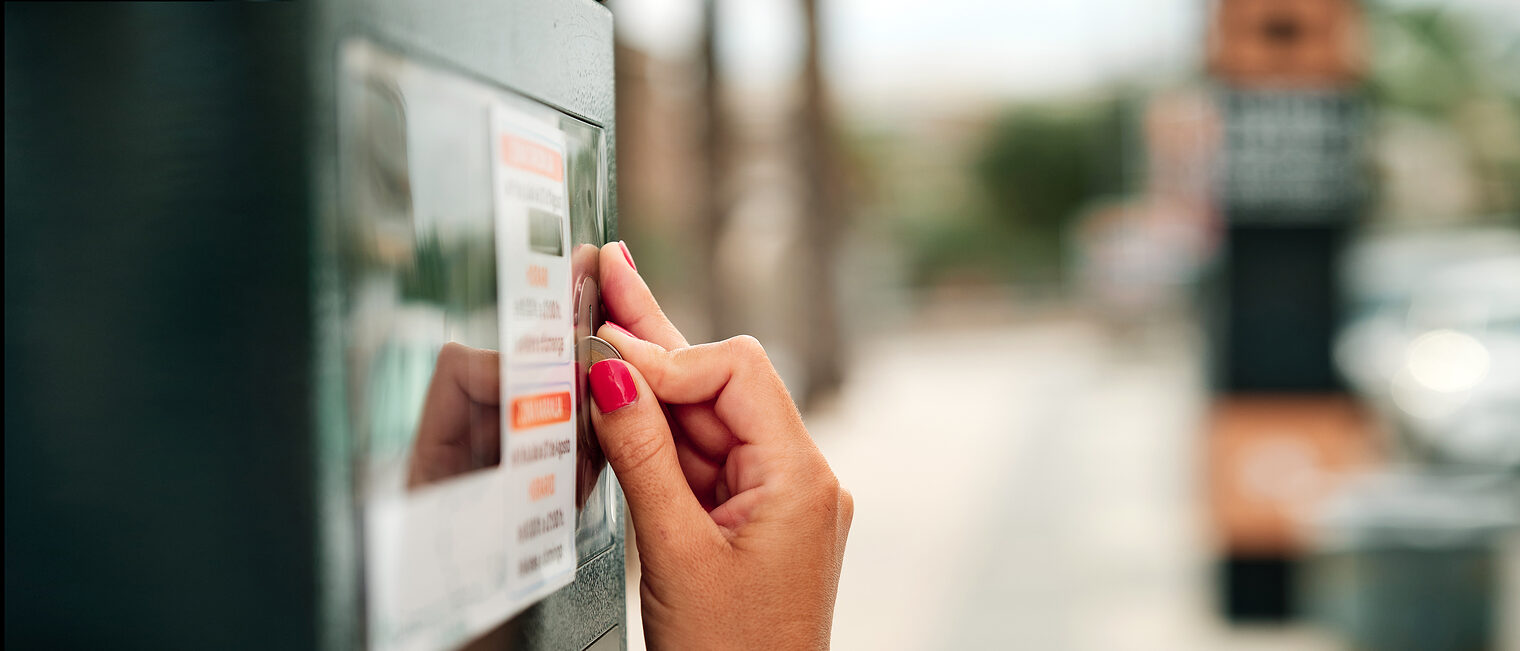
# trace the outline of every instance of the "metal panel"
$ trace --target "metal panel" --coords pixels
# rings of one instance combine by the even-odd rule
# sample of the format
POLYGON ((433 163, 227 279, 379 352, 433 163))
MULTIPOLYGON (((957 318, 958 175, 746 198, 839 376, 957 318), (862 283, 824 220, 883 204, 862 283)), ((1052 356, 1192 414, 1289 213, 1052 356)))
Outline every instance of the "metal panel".
MULTIPOLYGON (((354 553, 361 545, 348 459, 350 452, 350 429, 340 406, 346 400, 338 351, 342 335, 333 325, 342 319, 337 227, 340 217, 337 106, 337 62, 344 43, 363 38, 405 58, 472 77, 484 83, 518 93, 599 127, 605 139, 604 223, 607 240, 615 239, 617 221, 612 19, 605 7, 587 0, 465 2, 442 5, 394 0, 366 3, 339 1, 322 5, 311 51, 311 74, 316 95, 314 158, 319 186, 312 207, 319 216, 316 320, 319 333, 317 377, 323 444, 319 446, 321 474, 321 631, 325 648, 348 648, 363 642, 362 560, 354 553)), ((581 560, 576 582, 523 613, 472 646, 479 648, 583 648, 596 641, 605 645, 614 635, 619 648, 626 646, 623 535, 619 527, 611 549, 581 560)))
POLYGON ((5 523, 6 646, 23 648, 304 649, 315 644, 311 449, 309 182, 305 152, 309 111, 303 12, 297 5, 43 5, 5 7, 5 244, 6 294, 5 523))
MULTIPOLYGON (((331 3, 231 5, 6 5, 6 645, 58 648, 354 648, 362 644, 359 557, 338 352, 339 283, 335 229, 338 212, 336 69, 341 40, 356 35, 523 94, 603 128, 606 139, 605 223, 610 238, 617 224, 611 16, 591 0, 362 3, 340 0, 331 3)), ((620 532, 611 548, 583 561, 578 582, 518 617, 493 640, 519 647, 582 648, 610 634, 623 644, 623 541, 620 532)))

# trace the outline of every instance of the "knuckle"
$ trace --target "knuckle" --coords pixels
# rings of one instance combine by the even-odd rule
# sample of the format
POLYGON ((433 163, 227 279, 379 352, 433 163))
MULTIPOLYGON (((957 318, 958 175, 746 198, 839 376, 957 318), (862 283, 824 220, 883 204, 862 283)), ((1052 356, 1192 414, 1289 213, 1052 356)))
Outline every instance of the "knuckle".
POLYGON ((657 322, 664 317, 657 306, 655 308, 637 313, 623 325, 628 328, 634 331, 641 331, 647 327, 647 323, 652 320, 657 322))
POLYGON ((852 493, 846 489, 840 487, 838 495, 839 515, 842 522, 847 526, 852 522, 854 511, 854 501, 852 493))
POLYGON ((837 479, 831 475, 825 483, 825 487, 823 501, 833 506, 838 506, 839 502, 839 496, 843 490, 837 479))
POLYGON ((836 476, 825 466, 822 472, 814 472, 814 480, 810 483, 811 487, 807 492, 808 498, 817 508, 834 508, 841 505, 840 495, 845 492, 836 476))
POLYGON ((444 344, 441 348, 438 356, 440 360, 449 360, 464 356, 466 352, 467 348, 458 342, 450 341, 444 344))
POLYGON ((751 361, 768 359, 763 346, 758 339, 750 335, 738 335, 728 340, 728 344, 739 357, 751 361))
POLYGON ((610 462, 624 473, 633 474, 638 472, 662 454, 668 442, 667 437, 661 435, 657 428, 649 425, 637 425, 618 439, 612 446, 608 446, 605 452, 610 462))
POLYGON ((650 356, 638 369, 651 388, 666 387, 671 379, 672 354, 667 351, 660 351, 650 356))

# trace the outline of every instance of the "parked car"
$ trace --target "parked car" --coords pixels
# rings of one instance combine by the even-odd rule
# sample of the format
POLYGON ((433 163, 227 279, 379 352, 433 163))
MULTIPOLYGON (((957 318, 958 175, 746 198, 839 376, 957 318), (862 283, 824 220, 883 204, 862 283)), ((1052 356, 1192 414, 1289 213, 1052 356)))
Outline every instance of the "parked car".
POLYGON ((1413 462, 1453 464, 1520 471, 1520 232, 1500 228, 1439 233, 1424 232, 1386 237, 1361 244, 1348 255, 1346 275, 1352 318, 1337 341, 1337 364, 1356 391, 1378 410, 1392 435, 1395 452, 1413 462))

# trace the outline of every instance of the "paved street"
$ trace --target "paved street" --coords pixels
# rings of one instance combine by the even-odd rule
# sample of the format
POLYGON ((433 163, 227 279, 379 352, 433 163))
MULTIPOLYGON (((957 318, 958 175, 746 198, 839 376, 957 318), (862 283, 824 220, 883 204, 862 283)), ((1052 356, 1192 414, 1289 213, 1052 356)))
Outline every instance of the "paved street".
POLYGON ((1185 332, 1160 329, 1145 342, 1119 349, 1095 326, 1071 319, 1016 326, 899 335, 870 344, 874 354, 859 361, 838 404, 809 418, 809 427, 858 503, 846 560, 835 626, 836 649, 988 648, 1121 650, 1125 649, 1328 648, 1311 634, 1289 630, 1231 633, 1214 624, 1208 610, 1206 551, 1199 511, 1197 441, 1204 398, 1195 352, 1185 332))
MULTIPOLYGON (((1118 347, 1097 327, 1078 320, 1049 320, 1030 324, 892 334, 864 343, 842 395, 808 415, 809 428, 858 504, 836 610, 835 649, 1007 648, 1048 650, 1335 649, 1311 630, 1229 631, 1214 621, 1209 611, 1205 544, 1199 510, 1197 440, 1204 397, 1195 352, 1185 332, 1161 329, 1144 344, 1118 347)), ((630 642, 643 642, 635 620, 630 642)))

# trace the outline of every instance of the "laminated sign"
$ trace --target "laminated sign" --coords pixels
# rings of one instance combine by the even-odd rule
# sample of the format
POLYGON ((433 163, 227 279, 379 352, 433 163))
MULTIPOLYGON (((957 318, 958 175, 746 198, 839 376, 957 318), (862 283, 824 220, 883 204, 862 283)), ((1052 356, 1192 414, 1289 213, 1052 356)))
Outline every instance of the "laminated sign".
POLYGON ((493 185, 496 225, 501 342, 503 464, 507 469, 508 551, 510 563, 507 587, 514 603, 531 602, 573 581, 576 562, 574 533, 576 452, 575 377, 570 260, 564 135, 559 129, 500 104, 490 114, 493 151, 493 185))
MULTIPOLYGON (((351 353, 364 406, 352 416, 358 447, 367 645, 385 651, 424 651, 454 647, 480 636, 574 580, 579 556, 611 546, 608 496, 577 502, 580 389, 577 382, 572 213, 595 216, 584 196, 572 203, 571 186, 596 190, 595 159, 585 159, 573 126, 551 109, 457 75, 410 62, 359 42, 346 49, 348 138, 355 161, 347 177, 367 250, 355 263, 356 286, 351 353), (451 350, 473 350, 489 357, 445 360, 451 350), (482 372, 479 359, 499 359, 499 374, 482 372), (396 292, 378 291, 396 278, 402 279, 396 292)), ((599 243, 599 231, 583 228, 581 248, 599 243)))

